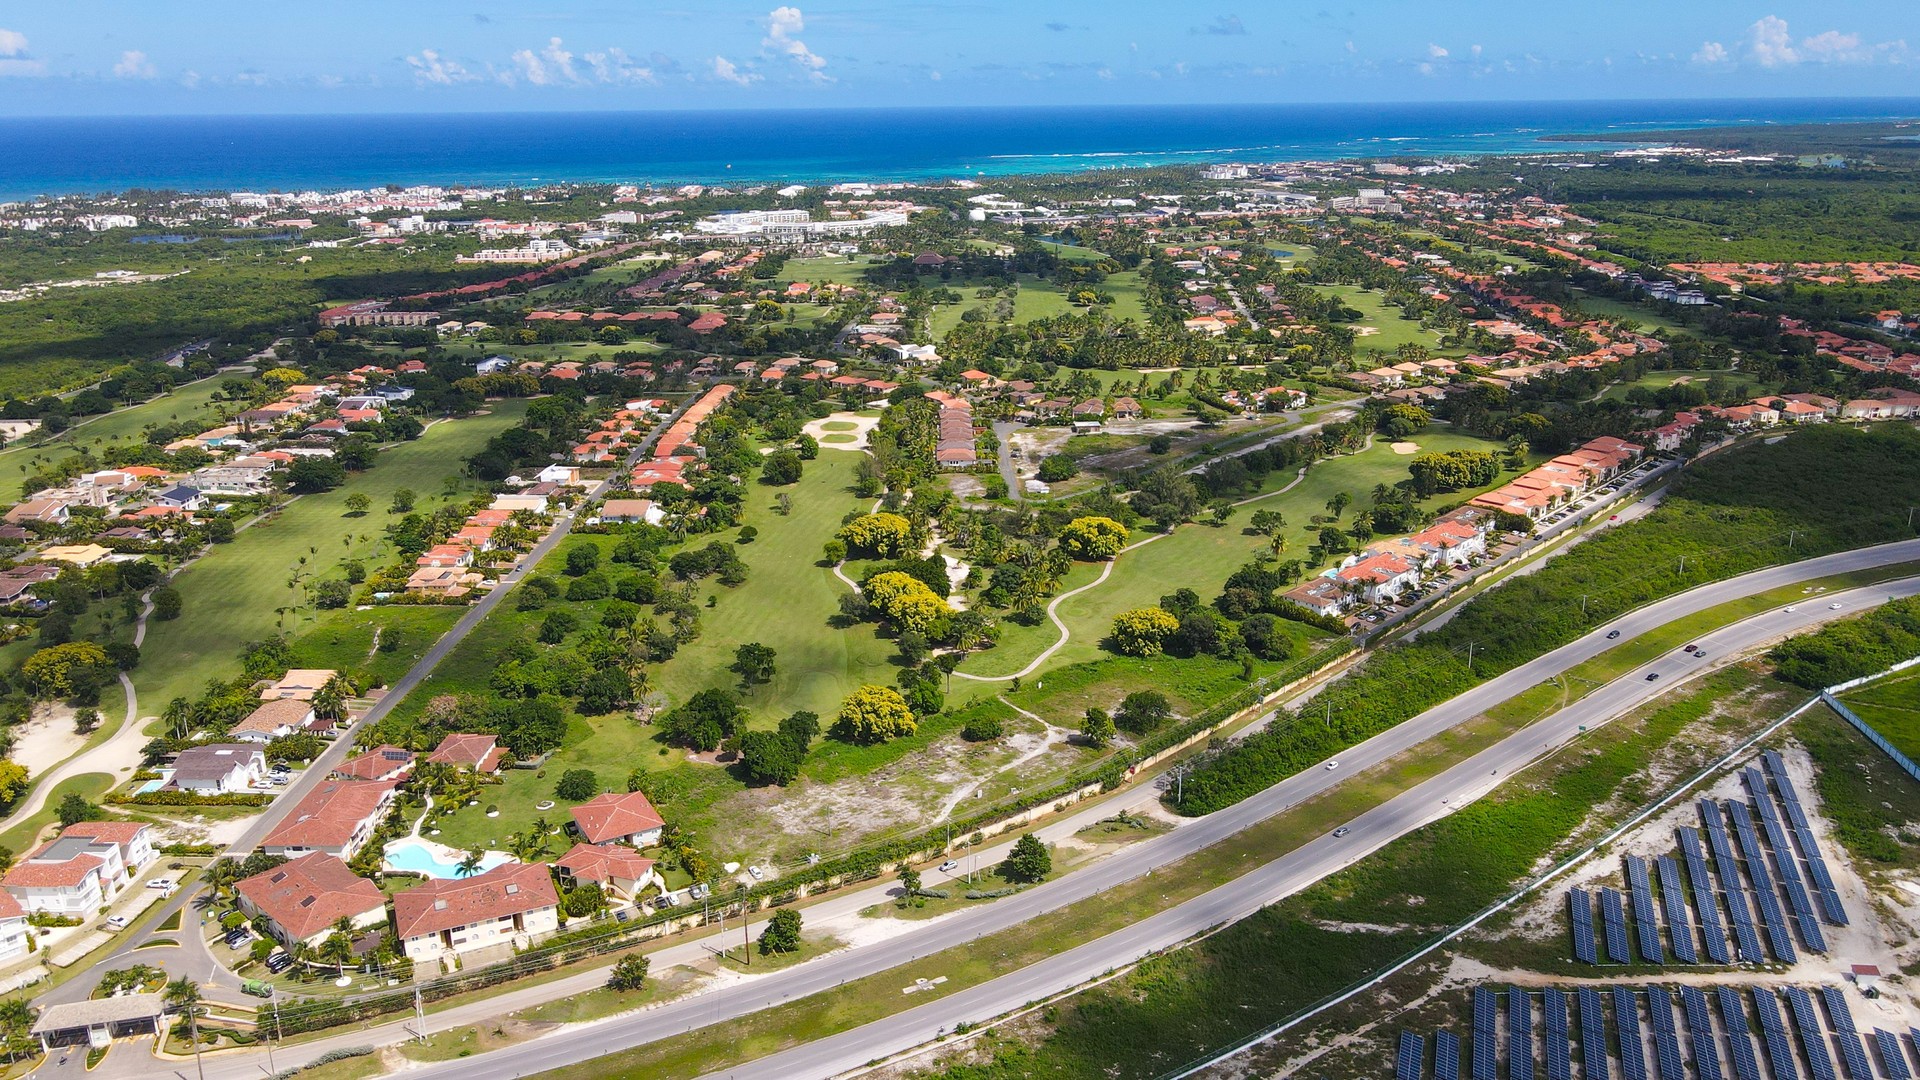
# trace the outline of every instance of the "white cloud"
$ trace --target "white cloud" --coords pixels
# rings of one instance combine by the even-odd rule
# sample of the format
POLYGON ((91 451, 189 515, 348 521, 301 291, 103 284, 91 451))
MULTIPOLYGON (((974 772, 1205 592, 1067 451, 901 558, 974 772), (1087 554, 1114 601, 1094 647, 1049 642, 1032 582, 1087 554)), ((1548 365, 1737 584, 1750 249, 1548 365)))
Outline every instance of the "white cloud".
POLYGON ((605 52, 583 53, 583 58, 591 68, 595 79, 603 83, 653 83, 657 80, 652 69, 635 62, 621 48, 608 48, 605 52))
POLYGON ((112 69, 115 76, 127 79, 150 79, 156 76, 156 70, 142 50, 128 50, 123 52, 119 61, 112 69))
POLYGON ((716 55, 712 62, 712 73, 716 78, 742 86, 747 86, 759 81, 762 77, 756 73, 741 71, 738 66, 723 56, 716 55))
POLYGON ((31 77, 45 74, 44 64, 40 60, 24 57, 28 47, 26 35, 16 31, 0 28, 0 77, 31 77))
POLYGON ((1416 69, 1419 74, 1423 76, 1431 76, 1435 74, 1435 68, 1432 63, 1423 61, 1416 65, 1416 69))
POLYGON ((17 57, 26 52, 28 45, 25 35, 16 31, 0 28, 0 57, 17 57))
POLYGON ((938 70, 931 70, 928 74, 929 80, 938 82, 943 80, 943 74, 938 70))
POLYGON ((1799 56, 1792 43, 1786 21, 1775 15, 1768 15, 1755 22, 1749 30, 1749 46, 1754 60, 1764 67, 1773 67, 1791 65, 1799 62, 1799 56))
POLYGON ((196 70, 187 70, 181 77, 180 84, 189 89, 197 88, 202 78, 196 70))
POLYGON ((551 38, 546 48, 542 50, 542 56, 548 65, 558 78, 570 83, 577 83, 582 81, 573 64, 573 54, 562 47, 562 39, 556 36, 551 38))
POLYGON ((1357 47, 1354 41, 1347 40, 1344 47, 1347 53, 1352 54, 1357 53, 1357 47))
POLYGON ((514 68, 503 75, 503 80, 511 84, 518 78, 533 86, 560 85, 577 85, 584 81, 573 64, 573 54, 564 48, 562 39, 556 36, 549 39, 548 43, 537 53, 529 49, 518 50, 510 56, 514 68))
POLYGON ((1708 41, 1703 43, 1701 47, 1693 53, 1691 59, 1693 63, 1705 66, 1715 66, 1729 63, 1731 59, 1729 52, 1723 44, 1713 41, 1708 41))
POLYGON ((1428 56, 1432 59, 1442 59, 1449 56, 1449 50, 1437 44, 1430 43, 1427 50, 1428 56))
POLYGON ((472 81, 479 78, 458 63, 442 56, 432 49, 423 49, 420 54, 406 56, 406 62, 414 70, 414 77, 417 84, 448 85, 472 81))
POLYGON ((1114 72, 1109 68, 1102 66, 1096 72, 1097 77, 1104 81, 1112 81, 1115 77, 1114 72))
POLYGON ((249 69, 236 74, 231 78, 234 83, 243 85, 262 86, 266 84, 267 78, 265 74, 256 70, 249 69))
POLYGON ((1829 30, 1818 35, 1805 39, 1800 46, 1802 52, 1812 61, 1828 63, 1846 63, 1872 60, 1873 49, 1863 48, 1861 36, 1856 33, 1843 33, 1837 30, 1829 30))
POLYGON ((1475 44, 1470 47, 1470 54, 1476 59, 1481 58, 1483 51, 1483 47, 1479 44, 1475 44))
POLYGON ((762 42, 763 48, 787 55, 814 80, 820 82, 833 82, 832 77, 825 74, 826 60, 813 52, 796 35, 804 31, 804 16, 796 6, 782 6, 773 10, 767 17, 767 35, 762 42))

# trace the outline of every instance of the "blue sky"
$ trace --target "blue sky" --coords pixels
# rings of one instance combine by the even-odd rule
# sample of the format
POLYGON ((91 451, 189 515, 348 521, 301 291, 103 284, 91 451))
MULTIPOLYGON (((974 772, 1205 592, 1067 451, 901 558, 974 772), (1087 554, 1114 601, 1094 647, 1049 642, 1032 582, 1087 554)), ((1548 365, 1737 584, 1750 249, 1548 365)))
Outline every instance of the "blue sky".
POLYGON ((1122 103, 1220 103, 1602 98, 1908 96, 1920 83, 1920 5, 1909 0, 1750 4, 1703 0, 1295 2, 956 0, 941 3, 708 0, 673 4, 634 0, 323 0, 45 0, 0 6, 0 116, 185 113, 310 113, 1122 103))

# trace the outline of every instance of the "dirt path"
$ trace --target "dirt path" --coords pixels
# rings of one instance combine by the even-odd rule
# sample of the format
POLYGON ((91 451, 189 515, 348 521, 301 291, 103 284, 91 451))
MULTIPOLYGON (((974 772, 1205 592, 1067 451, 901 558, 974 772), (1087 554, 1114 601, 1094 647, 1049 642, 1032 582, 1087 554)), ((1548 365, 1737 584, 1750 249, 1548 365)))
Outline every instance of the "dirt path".
POLYGON ((996 697, 999 701, 1023 716, 1041 725, 1045 735, 1036 746, 991 772, 957 789, 945 800, 932 820, 936 822, 947 819, 958 805, 994 776, 1016 769, 1045 754, 1055 745, 1067 741, 1073 733, 1067 729, 1052 725, 1039 716, 1012 703, 1003 696, 996 697))
MULTIPOLYGON (((1001 676, 982 676, 955 671, 953 677, 980 682, 1006 682, 1029 675, 1069 642, 1072 633, 1057 614, 1057 609, 1064 601, 1093 589, 1106 581, 1122 555, 1172 534, 1157 533, 1127 546, 1106 563, 1098 577, 1093 581, 1055 597, 1047 606, 1046 615, 1061 634, 1058 639, 1018 672, 1001 676)), ((1283 494, 1303 481, 1308 470, 1302 467, 1297 473, 1295 479, 1281 489, 1241 500, 1232 504, 1238 506, 1283 494)))

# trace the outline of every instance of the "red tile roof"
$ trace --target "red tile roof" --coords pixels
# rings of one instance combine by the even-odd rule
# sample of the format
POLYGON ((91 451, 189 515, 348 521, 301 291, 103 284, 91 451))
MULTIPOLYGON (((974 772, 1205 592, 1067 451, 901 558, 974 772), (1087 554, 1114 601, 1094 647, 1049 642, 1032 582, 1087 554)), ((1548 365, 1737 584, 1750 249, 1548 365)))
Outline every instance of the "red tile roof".
POLYGON ((404 940, 510 915, 558 905, 558 896, 547 865, 507 863, 481 874, 466 878, 429 881, 394 896, 394 920, 397 933, 404 940))
POLYGON ((481 772, 491 772, 497 769, 507 751, 497 746, 497 736, 489 734, 455 733, 447 735, 429 756, 428 761, 462 766, 481 772))
POLYGON ((103 867, 106 863, 98 856, 82 853, 63 861, 23 862, 10 869, 0 881, 5 887, 52 888, 77 886, 91 873, 103 867))
POLYGON ((659 828, 665 822, 643 792, 605 793, 570 810, 581 834, 588 842, 596 844, 659 828))
POLYGON ((632 849, 617 845, 602 846, 579 842, 556 861, 555 865, 567 870, 576 881, 590 881, 602 884, 608 883, 614 878, 636 881, 646 876, 654 865, 654 860, 645 857, 632 849))
POLYGON ((373 815, 380 804, 398 785, 396 781, 329 780, 321 783, 299 803, 288 817, 261 842, 263 847, 295 847, 310 848, 341 847, 351 839, 357 826, 373 815))
POLYGON ((342 917, 352 918, 385 906, 385 896, 373 882, 355 875, 339 858, 316 851, 290 861, 281 866, 237 882, 233 888, 256 910, 265 914, 297 941, 321 933, 342 917))

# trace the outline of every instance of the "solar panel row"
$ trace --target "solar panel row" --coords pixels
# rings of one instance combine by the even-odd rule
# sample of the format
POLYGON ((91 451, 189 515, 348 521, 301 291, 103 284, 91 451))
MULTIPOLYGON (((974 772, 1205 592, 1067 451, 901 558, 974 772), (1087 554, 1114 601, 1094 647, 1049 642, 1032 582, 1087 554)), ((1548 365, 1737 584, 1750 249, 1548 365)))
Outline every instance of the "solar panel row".
POLYGON ((1733 921, 1735 936, 1741 960, 1750 963, 1764 963, 1766 959, 1750 911, 1735 859, 1724 825, 1721 808, 1714 802, 1702 799, 1697 805, 1702 823, 1706 830, 1713 855, 1715 869, 1733 921))
POLYGON ((1578 992, 1580 1015, 1580 1035, 1583 1060, 1583 1080, 1611 1080, 1610 1065, 1604 1028, 1601 993, 1595 988, 1581 988, 1578 992))
POLYGON ((1571 1053, 1567 999, 1563 992, 1548 988, 1543 993, 1542 1007, 1544 1032, 1544 1055, 1548 1080, 1571 1080, 1571 1053))
POLYGON ((1687 986, 1679 988, 1685 1014, 1694 1067, 1700 1080, 1723 1080, 1717 1044, 1713 1033, 1705 994, 1696 988, 1687 986))
POLYGON ((1666 989, 1659 987, 1647 987, 1646 992, 1648 1011, 1654 1038, 1656 1068, 1661 1080, 1686 1080, 1683 1070, 1672 1007, 1672 1000, 1666 989))
POLYGON ((1400 1032, 1395 1069, 1395 1080, 1420 1080, 1423 1072, 1425 1047, 1423 1037, 1413 1032, 1404 1030, 1400 1032))
POLYGON ((1618 963, 1631 963, 1628 947, 1623 907, 1619 891, 1604 887, 1600 892, 1601 909, 1605 950, 1610 961, 1618 963))
POLYGON ((1754 1052, 1748 1019, 1738 991, 1725 986, 1717 988, 1716 993, 1723 1026, 1727 1034, 1732 1068, 1736 1080, 1761 1080, 1760 1070, 1754 1052))
POLYGON ((1798 1080, 1798 1069, 1777 1000, 1772 992, 1755 987, 1751 993, 1761 1025, 1770 1070, 1775 1080, 1798 1080))
POLYGON ((1495 1041, 1497 997, 1491 989, 1477 987, 1474 993, 1474 1033, 1471 1069, 1473 1080, 1495 1080, 1497 1055, 1495 1041))
POLYGON ((1662 891, 1662 898, 1668 925, 1668 934, 1673 953, 1682 963, 1695 964, 1699 962, 1694 941, 1692 923, 1687 911, 1685 890, 1681 883, 1677 861, 1670 857, 1662 856, 1657 861, 1658 876, 1662 891))
POLYGON ((1790 986, 1784 989, 1801 1046, 1814 1080, 1838 1080, 1821 1025, 1810 995, 1803 988, 1790 986))
POLYGON ((1434 1080, 1459 1080, 1460 1072, 1460 1041, 1451 1031, 1439 1031, 1434 1034, 1435 1053, 1434 1080))
POLYGON ((1638 1002, 1635 993, 1623 987, 1613 987, 1611 993, 1619 1042, 1622 1071, 1626 1080, 1647 1080, 1643 1041, 1640 1031, 1638 1002))
POLYGON ((1733 959, 1704 857, 1698 831, 1691 828, 1683 827, 1677 830, 1693 894, 1694 908, 1698 915, 1706 951, 1710 961, 1721 964, 1731 964, 1733 959))
POLYGON ((1592 921, 1592 900, 1584 889, 1575 888, 1569 890, 1568 897, 1575 958, 1584 963, 1595 964, 1599 962, 1592 921))
POLYGON ((1625 856, 1625 863, 1638 949, 1642 958, 1651 963, 1662 963, 1664 959, 1645 859, 1634 856, 1625 856))
POLYGON ((1820 994, 1828 1015, 1829 1022, 1835 1033, 1835 1037, 1846 1073, 1855 1080, 1872 1080, 1872 1069, 1865 1052, 1862 1038, 1856 1028, 1843 991, 1836 987, 1821 987, 1820 994))
POLYGON ((1787 773, 1784 761, 1777 753, 1768 751, 1762 759, 1779 801, 1784 808, 1801 855, 1806 862, 1807 874, 1827 922, 1840 926, 1848 925, 1848 919, 1796 791, 1795 787, 1787 773))
POLYGON ((1906 1060, 1904 1050, 1897 1035, 1884 1029, 1875 1029, 1873 1036, 1881 1060, 1882 1072, 1892 1080, 1912 1080, 1912 1073, 1906 1060))
POLYGON ((1747 874, 1753 886, 1754 898, 1767 933, 1767 939, 1776 958, 1788 962, 1797 962, 1797 953, 1786 926, 1786 922, 1749 810, 1743 802, 1728 802, 1727 807, 1733 820, 1744 858, 1747 874))
POLYGON ((1510 988, 1506 993, 1508 1005, 1508 1075, 1511 1080, 1532 1080, 1534 1073, 1532 1006, 1530 995, 1517 988, 1510 988))

